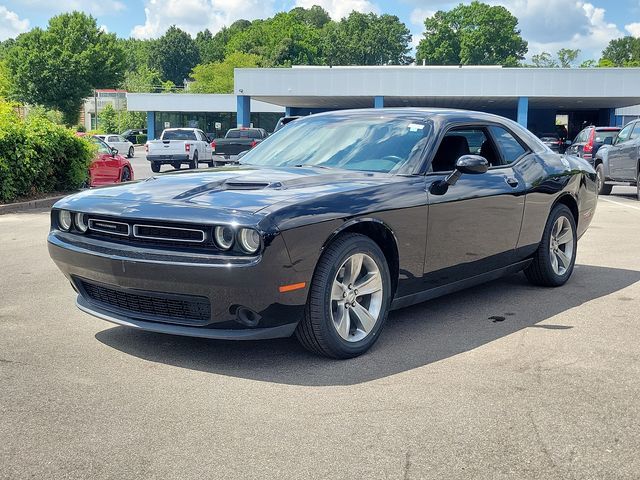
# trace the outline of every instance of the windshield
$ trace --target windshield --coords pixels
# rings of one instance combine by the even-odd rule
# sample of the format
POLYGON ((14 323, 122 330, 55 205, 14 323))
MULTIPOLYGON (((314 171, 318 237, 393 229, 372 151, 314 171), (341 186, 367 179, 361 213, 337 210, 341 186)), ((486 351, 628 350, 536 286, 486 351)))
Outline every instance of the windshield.
POLYGON ((347 114, 309 117, 298 120, 265 140, 242 158, 242 163, 263 166, 313 166, 375 172, 392 172, 421 154, 431 132, 430 125, 423 119, 418 119, 414 116, 355 115, 347 114))
POLYGON ((194 130, 165 130, 162 136, 162 140, 197 140, 194 130))
POLYGON ((225 138, 247 138, 258 139, 262 136, 260 130, 238 129, 230 129, 227 133, 225 138))

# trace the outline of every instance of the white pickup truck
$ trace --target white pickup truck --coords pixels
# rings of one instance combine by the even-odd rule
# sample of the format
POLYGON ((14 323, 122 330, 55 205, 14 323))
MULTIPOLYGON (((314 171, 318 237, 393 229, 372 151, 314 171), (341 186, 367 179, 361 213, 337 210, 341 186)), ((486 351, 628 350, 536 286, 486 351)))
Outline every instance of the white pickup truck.
POLYGON ((206 163, 210 166, 214 166, 213 153, 211 142, 202 130, 194 128, 170 128, 164 130, 161 135, 160 139, 148 141, 145 146, 147 159, 150 163, 152 171, 156 173, 160 171, 161 165, 166 164, 172 165, 175 169, 179 169, 182 164, 188 164, 191 169, 198 168, 198 163, 206 163))

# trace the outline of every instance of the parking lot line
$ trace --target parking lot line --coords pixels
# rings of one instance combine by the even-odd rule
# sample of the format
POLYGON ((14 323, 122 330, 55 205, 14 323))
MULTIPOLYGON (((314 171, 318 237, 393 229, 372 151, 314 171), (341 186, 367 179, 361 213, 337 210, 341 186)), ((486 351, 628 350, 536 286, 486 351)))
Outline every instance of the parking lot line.
POLYGON ((631 205, 606 198, 601 197, 600 196, 598 200, 600 201, 604 201, 609 203, 616 204, 616 205, 637 210, 640 210, 640 206, 631 205))

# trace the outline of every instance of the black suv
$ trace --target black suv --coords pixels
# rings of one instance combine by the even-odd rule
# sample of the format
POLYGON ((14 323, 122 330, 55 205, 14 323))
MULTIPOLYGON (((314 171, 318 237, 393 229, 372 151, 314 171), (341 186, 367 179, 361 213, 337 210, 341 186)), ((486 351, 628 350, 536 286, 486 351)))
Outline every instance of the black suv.
POLYGON ((584 158, 592 163, 599 148, 607 142, 604 141, 608 138, 614 139, 620 130, 620 127, 602 127, 588 126, 579 132, 571 145, 567 148, 566 153, 584 158))

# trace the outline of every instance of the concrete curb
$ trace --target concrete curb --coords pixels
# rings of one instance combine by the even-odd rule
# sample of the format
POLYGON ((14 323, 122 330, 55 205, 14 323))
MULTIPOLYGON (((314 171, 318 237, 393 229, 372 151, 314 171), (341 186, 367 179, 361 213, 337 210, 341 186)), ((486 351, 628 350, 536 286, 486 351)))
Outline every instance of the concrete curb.
POLYGON ((50 197, 28 201, 9 204, 0 205, 0 215, 15 213, 19 213, 27 211, 46 208, 50 208, 55 203, 69 194, 65 194, 52 197, 50 197))

